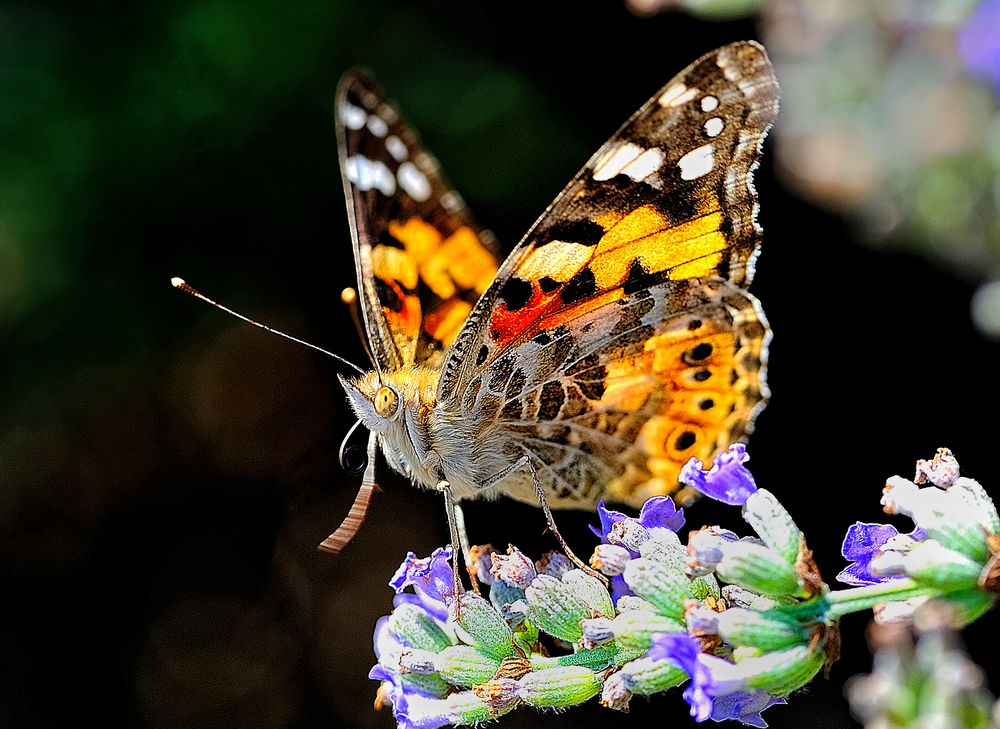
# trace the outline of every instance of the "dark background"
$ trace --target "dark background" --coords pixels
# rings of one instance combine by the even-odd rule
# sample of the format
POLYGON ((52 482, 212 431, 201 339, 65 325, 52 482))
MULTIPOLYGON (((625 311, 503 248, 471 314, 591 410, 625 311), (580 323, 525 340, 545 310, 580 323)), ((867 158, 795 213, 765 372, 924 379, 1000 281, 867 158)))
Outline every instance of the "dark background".
MULTIPOLYGON (((358 483, 337 466, 336 450, 351 421, 331 360, 253 329, 170 289, 176 274, 240 311, 362 363, 364 356, 338 293, 354 276, 334 138, 332 99, 338 76, 352 64, 370 66, 403 108, 483 222, 510 247, 582 163, 635 108, 696 56, 727 42, 756 36, 752 23, 705 23, 672 13, 640 20, 617 4, 551 3, 544 18, 537 3, 476 4, 441 2, 307 2, 9 5, 1 14, 3 144, 0 173, 0 394, 0 725, 61 728, 95 720, 108 727, 390 727, 392 715, 373 711, 371 630, 392 603, 387 581, 408 549, 424 555, 448 539, 439 496, 419 492, 382 468, 383 489, 362 532, 342 557, 329 557, 314 548, 345 515, 358 483)), ((994 489, 999 348, 976 335, 967 312, 973 286, 918 258, 865 249, 840 219, 817 211, 774 182, 769 156, 756 176, 766 236, 753 291, 761 299, 775 332, 769 369, 773 398, 749 447, 756 481, 779 495, 804 529, 828 582, 841 569, 840 540, 851 522, 883 520, 878 503, 883 480, 947 444, 967 473, 994 489)), ((843 681, 871 665, 863 637, 867 616, 844 619, 844 656, 829 681, 820 680, 765 716, 773 727, 854 725, 841 695, 843 681)), ((473 542, 514 543, 535 556, 554 546, 535 508, 499 501, 466 507, 473 542)), ((592 705, 545 718, 547 725, 687 723, 686 707, 676 691, 634 704, 628 717, 592 705)), ((995 616, 989 615, 966 632, 972 654, 989 671, 998 665, 988 645, 995 616)), ((689 511, 689 526, 716 523, 744 531, 736 510, 701 503, 689 511)), ((559 522, 578 552, 589 553, 588 514, 568 513, 559 522)), ((535 726, 539 716, 521 709, 500 726, 535 726)))

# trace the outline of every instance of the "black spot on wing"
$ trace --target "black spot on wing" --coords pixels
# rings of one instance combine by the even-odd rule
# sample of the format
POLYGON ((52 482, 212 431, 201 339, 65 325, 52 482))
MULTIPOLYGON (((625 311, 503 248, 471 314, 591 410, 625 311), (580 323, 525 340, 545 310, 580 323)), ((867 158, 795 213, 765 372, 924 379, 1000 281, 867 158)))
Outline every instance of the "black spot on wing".
POLYGON ((511 277, 503 286, 500 291, 499 295, 506 305, 508 311, 515 311, 519 310, 525 306, 529 300, 532 294, 532 288, 531 283, 523 279, 516 277, 511 277))
POLYGON ((577 243, 588 246, 596 246, 606 232, 600 224, 588 219, 558 221, 540 234, 535 244, 537 248, 555 240, 577 243))
POLYGON ((486 360, 488 356, 489 350, 486 345, 482 345, 477 355, 476 360, 476 366, 481 366, 486 360))
POLYGON ((395 313, 400 313, 403 309, 403 301, 392 287, 381 278, 375 277, 374 279, 376 294, 383 307, 395 313))
POLYGON ((550 293, 563 284, 548 276, 543 276, 538 280, 539 286, 544 293, 550 293))
POLYGON ((634 259, 629 268, 628 274, 623 284, 623 290, 626 295, 630 295, 638 292, 647 289, 662 280, 662 276, 648 272, 638 259, 634 259))
POLYGON ((567 282, 560 292, 560 296, 564 303, 571 304, 582 300, 594 295, 597 291, 596 280, 593 271, 588 268, 584 268, 576 274, 567 282))

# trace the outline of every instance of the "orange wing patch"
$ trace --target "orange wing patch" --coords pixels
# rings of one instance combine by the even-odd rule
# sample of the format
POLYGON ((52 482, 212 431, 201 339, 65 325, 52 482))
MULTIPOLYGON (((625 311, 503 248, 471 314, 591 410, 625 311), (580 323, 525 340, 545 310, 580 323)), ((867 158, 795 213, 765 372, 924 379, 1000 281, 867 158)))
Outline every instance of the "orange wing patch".
POLYGON ((720 327, 714 321, 692 320, 687 329, 668 331, 651 337, 644 346, 646 356, 608 366, 606 390, 603 397, 626 408, 631 397, 636 403, 645 402, 651 382, 665 390, 664 408, 645 422, 636 439, 639 458, 631 457, 621 474, 607 484, 608 498, 639 505, 652 496, 673 494, 683 504, 695 496, 689 489, 679 489, 677 478, 683 465, 693 456, 708 464, 718 450, 745 437, 766 395, 760 374, 766 359, 766 325, 754 300, 748 297, 732 312, 732 326, 720 327))
MULTIPOLYGON (((409 261, 408 274, 412 269, 414 298, 418 279, 433 295, 423 315, 423 332, 445 347, 451 344, 471 310, 471 303, 487 289, 498 269, 498 261, 483 245, 473 229, 465 224, 446 236, 437 227, 418 217, 412 217, 403 222, 390 221, 387 229, 390 236, 403 246, 396 250, 399 256, 405 256, 409 261)), ((409 330, 409 336, 416 341, 420 325, 420 301, 417 297, 417 330, 409 330)), ((390 247, 383 245, 374 249, 390 247)))
POLYGON ((716 273, 729 242, 722 230, 724 218, 715 195, 706 194, 690 220, 676 221, 654 205, 641 206, 626 214, 610 213, 593 222, 586 220, 575 226, 566 226, 567 241, 561 237, 533 242, 499 293, 501 302, 491 317, 491 336, 501 350, 520 337, 529 337, 541 330, 550 329, 622 297, 626 293, 661 281, 711 276, 716 273))

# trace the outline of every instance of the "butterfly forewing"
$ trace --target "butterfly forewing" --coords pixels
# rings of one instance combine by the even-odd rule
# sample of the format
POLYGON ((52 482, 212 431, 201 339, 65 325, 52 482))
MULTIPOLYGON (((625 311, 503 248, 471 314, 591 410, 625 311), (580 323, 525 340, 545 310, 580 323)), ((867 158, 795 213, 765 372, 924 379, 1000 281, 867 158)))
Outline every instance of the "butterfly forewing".
POLYGON ((344 76, 338 90, 336 106, 341 165, 351 224, 364 321, 375 361, 382 370, 397 370, 412 364, 436 364, 456 336, 476 302, 492 280, 499 266, 492 234, 476 225, 465 203, 442 176, 437 162, 422 146, 415 132, 407 125, 376 83, 364 71, 353 71, 344 76))
POLYGON ((777 113, 778 89, 767 55, 759 44, 747 42, 728 45, 694 62, 652 98, 597 152, 529 231, 475 307, 446 358, 438 390, 438 406, 483 420, 483 432, 501 433, 510 458, 529 454, 557 506, 585 506, 601 495, 638 503, 650 495, 674 491, 680 466, 693 455, 706 460, 748 432, 767 395, 764 375, 769 331, 756 300, 744 291, 751 279, 761 234, 752 179, 762 142, 777 113))

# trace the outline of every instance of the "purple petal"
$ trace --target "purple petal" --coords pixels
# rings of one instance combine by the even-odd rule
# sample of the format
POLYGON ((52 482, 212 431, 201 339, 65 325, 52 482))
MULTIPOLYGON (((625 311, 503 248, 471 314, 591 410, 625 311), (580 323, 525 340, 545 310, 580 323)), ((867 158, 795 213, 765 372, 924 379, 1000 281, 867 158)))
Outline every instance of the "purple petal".
POLYGON ((597 511, 601 523, 600 528, 590 526, 591 531, 597 536, 602 538, 602 543, 608 543, 608 536, 614 524, 627 518, 624 513, 606 508, 603 500, 598 502, 597 511))
MULTIPOLYGON (((899 578, 903 575, 890 575, 882 576, 873 574, 870 566, 872 561, 889 540, 900 534, 895 526, 882 524, 857 522, 849 528, 842 545, 842 555, 853 562, 837 575, 837 580, 847 585, 862 586, 882 583, 899 578)), ((906 535, 916 541, 926 538, 926 533, 917 526, 913 531, 906 535)))
POLYGON ((899 534, 895 526, 882 524, 857 522, 849 528, 842 545, 842 555, 849 560, 855 561, 867 557, 869 558, 889 540, 899 534))
POLYGON ((648 654, 649 659, 654 661, 661 660, 667 660, 673 663, 683 670, 690 676, 694 675, 701 644, 696 639, 684 632, 675 633, 660 633, 653 638, 648 654))
POLYGON ((417 558, 413 551, 409 553, 388 584, 399 594, 408 586, 412 586, 430 599, 446 602, 454 597, 454 579, 452 569, 449 561, 452 555, 451 548, 437 548, 429 558, 417 558))
POLYGON ((452 723, 447 711, 447 704, 443 700, 434 698, 426 698, 410 693, 402 693, 393 705, 393 712, 397 722, 397 729, 439 729, 452 723))
POLYGON ((969 70, 992 81, 996 90, 1000 94, 1000 0, 985 0, 971 15, 964 26, 958 30, 956 39, 959 52, 969 70))
POLYGON ((703 471, 701 462, 694 457, 682 468, 678 481, 695 489, 712 499, 731 505, 744 505, 746 501, 757 489, 751 473, 742 464, 749 459, 744 444, 738 443, 730 446, 728 450, 717 455, 710 471, 703 471))
POLYGON ((714 698, 711 716, 712 721, 720 722, 729 719, 734 719, 744 724, 764 729, 768 726, 760 714, 770 706, 787 703, 785 699, 773 696, 763 689, 758 689, 751 691, 738 691, 714 698))
POLYGON ((647 528, 666 528, 677 533, 683 526, 685 522, 683 509, 677 509, 672 499, 667 496, 656 496, 647 500, 642 507, 639 517, 640 524, 647 528))

